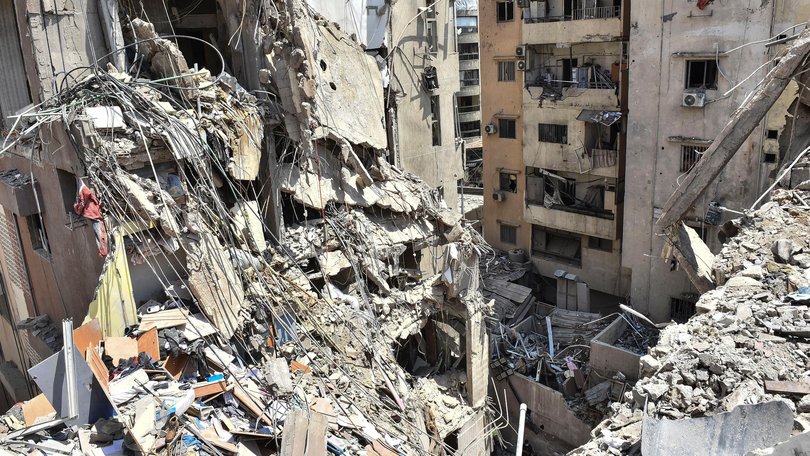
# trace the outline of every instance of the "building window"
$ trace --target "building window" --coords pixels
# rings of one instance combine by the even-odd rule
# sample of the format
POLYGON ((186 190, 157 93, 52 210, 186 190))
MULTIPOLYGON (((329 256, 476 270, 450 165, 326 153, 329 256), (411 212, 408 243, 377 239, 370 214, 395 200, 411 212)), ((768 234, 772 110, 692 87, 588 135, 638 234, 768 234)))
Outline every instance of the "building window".
POLYGON ((440 108, 439 95, 431 96, 430 104, 431 102, 431 118, 432 138, 432 142, 433 146, 441 146, 441 135, 440 112, 440 108))
POLYGON ((456 17, 456 25, 459 30, 461 34, 470 34, 478 32, 478 18, 474 16, 470 16, 466 17, 456 17))
POLYGON ((500 241, 503 243, 515 245, 517 244, 517 227, 500 223, 500 241))
POLYGON ((690 171, 701 158, 708 147, 705 146, 681 145, 681 151, 680 172, 684 173, 690 171))
POLYGON ((556 143, 561 144, 568 144, 567 125, 549 124, 540 123, 538 125, 539 129, 538 136, 540 142, 556 143))
POLYGON ((774 130, 771 129, 767 130, 767 139, 779 140, 778 139, 779 134, 778 130, 774 130))
POLYGON ((459 76, 461 87, 478 86, 479 84, 479 72, 478 68, 473 70, 463 70, 459 72, 459 76))
POLYGON ((501 172, 499 175, 499 187, 501 191, 506 191, 514 193, 518 192, 517 191, 517 175, 512 173, 507 173, 501 172))
POLYGON ((591 249, 604 251, 609 252, 613 252, 613 241, 609 239, 605 239, 596 237, 590 237, 589 235, 588 242, 588 248, 591 249))
POLYGON ((479 59, 479 43, 459 43, 459 60, 475 60, 479 59))
POLYGON ((50 249, 47 234, 42 219, 41 214, 35 214, 30 216, 26 217, 32 246, 33 250, 43 255, 48 256, 50 255, 50 249))
POLYGON ((532 250, 533 254, 551 258, 578 266, 581 266, 581 237, 575 234, 555 230, 547 229, 541 226, 532 225, 532 250))
POLYGON ((498 64, 498 81, 515 81, 515 61, 499 61, 498 64))
POLYGON ((516 139, 516 120, 512 119, 499 119, 498 132, 500 138, 516 139))
POLYGON ((685 88, 690 89, 717 89, 718 69, 716 60, 688 60, 686 71, 686 83, 685 88))
POLYGON ((481 128, 480 121, 476 120, 477 121, 464 122, 460 122, 459 125, 461 136, 464 138, 470 138, 477 137, 481 136, 481 128))
POLYGON ((497 4, 497 21, 501 22, 514 21, 514 1, 498 1, 497 4))
POLYGON ((429 53, 434 54, 438 53, 438 25, 436 19, 427 19, 426 22, 425 36, 429 53))
POLYGON ((689 318, 695 314, 695 300, 683 297, 681 298, 670 298, 671 320, 672 320, 678 323, 685 323, 689 318))

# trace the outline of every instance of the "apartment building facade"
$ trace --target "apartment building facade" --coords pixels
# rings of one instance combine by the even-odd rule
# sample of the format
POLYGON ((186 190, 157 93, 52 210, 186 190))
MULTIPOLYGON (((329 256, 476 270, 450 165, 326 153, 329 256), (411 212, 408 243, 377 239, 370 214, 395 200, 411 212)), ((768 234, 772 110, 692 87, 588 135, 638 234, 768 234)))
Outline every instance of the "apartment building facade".
POLYGON ((544 300, 555 301, 558 279, 579 284, 579 293, 599 302, 614 303, 627 293, 628 272, 621 267, 621 257, 626 107, 626 47, 629 1, 494 2, 480 7, 482 96, 484 133, 485 238, 499 250, 523 249, 531 258, 535 270, 543 279, 544 300))
POLYGON ((456 99, 460 135, 465 141, 468 154, 480 154, 481 144, 481 114, 479 54, 478 23, 478 13, 477 6, 468 2, 458 2, 456 8, 456 23, 458 39, 459 76, 460 86, 456 99))
MULTIPOLYGON (((793 26, 810 16, 810 3, 792 0, 777 0, 750 5, 737 2, 655 2, 632 9, 630 39, 630 83, 628 137, 626 169, 624 239, 622 265, 633 270, 629 296, 634 307, 658 320, 681 319, 693 312, 696 293, 686 275, 675 262, 662 259, 664 239, 654 225, 664 204, 736 110, 772 67, 778 53, 801 28, 793 26)), ((780 140, 785 140, 785 115, 796 94, 796 87, 792 84, 685 218, 685 223, 697 231, 714 253, 719 251, 725 238, 722 225, 740 214, 716 208, 723 207, 740 212, 750 207, 772 180, 780 160, 780 140)))
MULTIPOLYGON (((542 277, 543 299, 560 304, 559 285, 570 287, 572 279, 595 306, 625 302, 658 320, 683 319, 694 310, 695 289, 675 260, 664 256, 665 239, 654 225, 661 208, 734 112, 773 65, 772 59, 802 27, 793 25, 809 14, 810 5, 791 0, 746 5, 688 1, 638 5, 631 9, 629 0, 552 0, 548 1, 496 2, 480 6, 482 115, 485 168, 484 237, 499 250, 522 249, 530 256, 535 270, 542 277)), ((721 224, 739 216, 739 212, 751 205, 773 178, 780 159, 786 110, 796 95, 795 87, 787 91, 686 219, 716 253, 725 239, 721 224)))

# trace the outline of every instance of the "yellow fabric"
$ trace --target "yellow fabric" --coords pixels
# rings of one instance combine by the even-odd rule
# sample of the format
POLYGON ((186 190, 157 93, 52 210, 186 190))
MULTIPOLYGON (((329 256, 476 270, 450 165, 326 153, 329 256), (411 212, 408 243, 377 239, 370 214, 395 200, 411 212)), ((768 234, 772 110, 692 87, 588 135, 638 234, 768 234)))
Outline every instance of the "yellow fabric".
POLYGON ((116 337, 124 336, 125 327, 138 323, 132 285, 126 252, 124 245, 122 230, 114 230, 112 237, 112 250, 108 257, 96 291, 94 301, 90 303, 88 314, 83 322, 87 323, 93 319, 98 319, 103 333, 104 337, 116 337))

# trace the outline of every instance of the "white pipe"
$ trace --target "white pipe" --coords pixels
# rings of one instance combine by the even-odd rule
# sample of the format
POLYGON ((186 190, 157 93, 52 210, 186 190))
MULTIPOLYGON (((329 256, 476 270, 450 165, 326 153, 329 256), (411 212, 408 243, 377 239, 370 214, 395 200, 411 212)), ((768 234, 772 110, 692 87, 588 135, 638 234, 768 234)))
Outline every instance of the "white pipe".
POLYGON ((525 423, 525 418, 527 409, 527 405, 525 403, 521 403, 520 407, 520 411, 518 432, 516 446, 516 451, 515 456, 522 456, 523 448, 524 435, 525 423))

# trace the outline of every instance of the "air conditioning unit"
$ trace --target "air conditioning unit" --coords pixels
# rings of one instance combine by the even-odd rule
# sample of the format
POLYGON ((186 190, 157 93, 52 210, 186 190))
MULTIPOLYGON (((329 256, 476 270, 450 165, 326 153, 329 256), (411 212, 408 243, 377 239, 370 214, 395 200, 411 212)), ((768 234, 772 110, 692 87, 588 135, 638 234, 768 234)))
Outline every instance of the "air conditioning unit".
POLYGON ((699 92, 684 92, 682 98, 682 107, 700 108, 704 108, 706 102, 705 93, 699 92))
POLYGON ((518 61, 517 62, 517 70, 525 71, 526 69, 526 64, 525 60, 520 60, 518 61))
POLYGON ((518 0, 517 3, 518 7, 523 8, 529 8, 530 6, 531 0, 518 0))
POLYGON ((497 133, 497 127, 495 124, 491 123, 485 126, 485 132, 488 134, 493 134, 497 133))
POLYGON ((505 193, 501 191, 495 191, 497 192, 493 192, 492 195, 493 200, 498 201, 504 201, 505 197, 505 193))
POLYGON ((526 47, 524 46, 518 46, 515 51, 515 55, 520 58, 524 58, 526 53, 526 47))

